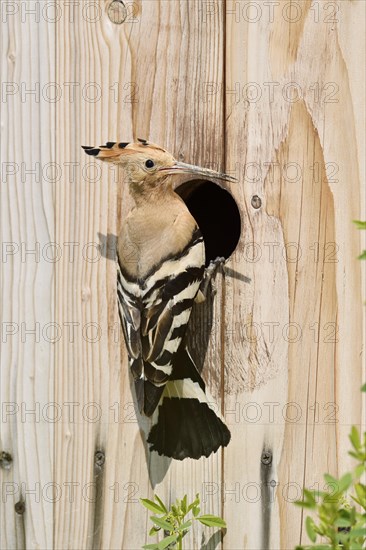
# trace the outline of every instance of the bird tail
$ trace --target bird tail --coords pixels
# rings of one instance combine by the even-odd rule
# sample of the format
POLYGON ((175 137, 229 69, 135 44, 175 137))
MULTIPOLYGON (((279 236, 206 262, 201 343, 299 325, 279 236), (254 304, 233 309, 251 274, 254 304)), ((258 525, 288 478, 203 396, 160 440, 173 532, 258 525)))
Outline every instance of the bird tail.
POLYGON ((220 446, 227 446, 231 436, 229 429, 209 405, 205 391, 205 385, 195 366, 194 362, 185 348, 181 346, 174 358, 174 368, 172 378, 166 383, 158 406, 152 418, 153 424, 147 439, 151 450, 157 451, 161 455, 180 460, 187 458, 198 459, 203 456, 207 457, 212 453, 217 451, 220 446))

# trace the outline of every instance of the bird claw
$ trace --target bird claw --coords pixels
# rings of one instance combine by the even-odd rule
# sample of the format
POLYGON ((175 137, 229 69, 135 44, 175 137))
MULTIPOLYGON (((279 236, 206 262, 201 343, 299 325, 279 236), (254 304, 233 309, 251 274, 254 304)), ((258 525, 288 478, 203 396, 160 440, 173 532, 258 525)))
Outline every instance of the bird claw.
MULTIPOLYGON (((212 261, 211 259, 209 266, 205 269, 204 278, 200 289, 205 299, 206 298, 210 282, 213 278, 219 268, 225 263, 226 259, 223 257, 218 257, 212 261)), ((217 291, 213 284, 212 285, 211 295, 214 296, 217 294, 217 291)))
POLYGON ((212 266, 214 266, 216 269, 225 263, 226 259, 225 257, 218 257, 214 260, 211 260, 209 267, 212 266))

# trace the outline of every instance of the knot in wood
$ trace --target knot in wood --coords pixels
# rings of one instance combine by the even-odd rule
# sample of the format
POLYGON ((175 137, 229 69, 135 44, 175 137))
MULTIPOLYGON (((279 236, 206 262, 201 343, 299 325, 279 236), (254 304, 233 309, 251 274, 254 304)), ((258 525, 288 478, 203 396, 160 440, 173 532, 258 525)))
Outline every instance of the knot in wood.
POLYGON ((123 1, 121 0, 112 0, 109 5, 107 9, 108 16, 111 22, 112 22, 119 25, 123 23, 126 19, 127 17, 127 9, 123 1))
POLYGON ((10 469, 13 461, 12 457, 8 452, 2 451, 0 454, 0 467, 7 470, 10 469))
POLYGON ((251 200, 251 204, 253 208, 258 209, 261 207, 262 203, 262 202, 259 196, 255 195, 254 195, 251 200))
POLYGON ((19 501, 14 505, 15 511, 16 513, 20 515, 24 514, 25 510, 25 502, 23 501, 19 501))

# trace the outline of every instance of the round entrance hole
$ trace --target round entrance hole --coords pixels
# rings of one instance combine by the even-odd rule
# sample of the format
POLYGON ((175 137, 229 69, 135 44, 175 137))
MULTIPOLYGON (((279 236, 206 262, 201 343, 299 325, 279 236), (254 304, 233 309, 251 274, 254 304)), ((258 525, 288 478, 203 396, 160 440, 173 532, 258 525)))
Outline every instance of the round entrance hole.
POLYGON ((190 212, 195 219, 201 231, 205 243, 206 259, 206 265, 209 265, 210 261, 220 257, 229 258, 234 251, 239 241, 241 232, 241 219, 239 209, 234 199, 230 193, 213 182, 206 180, 191 180, 180 185, 174 190, 185 202, 190 212))

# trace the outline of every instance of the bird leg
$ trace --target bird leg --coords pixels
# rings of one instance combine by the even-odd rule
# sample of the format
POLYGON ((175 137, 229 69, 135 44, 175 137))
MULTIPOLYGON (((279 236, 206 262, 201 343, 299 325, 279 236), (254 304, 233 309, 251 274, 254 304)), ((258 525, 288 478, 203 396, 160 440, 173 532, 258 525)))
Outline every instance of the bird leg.
MULTIPOLYGON (((226 260, 224 257, 218 257, 214 260, 211 260, 209 266, 205 269, 204 276, 202 280, 201 285, 195 300, 197 304, 206 301, 209 285, 219 268, 223 266, 226 260)), ((216 294, 216 291, 213 291, 212 294, 216 294)))

